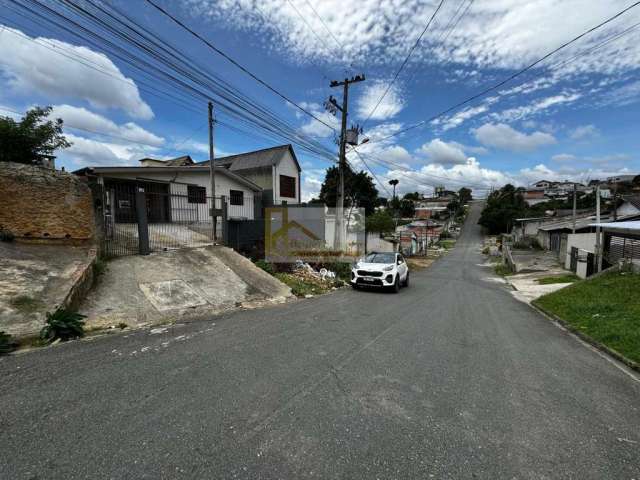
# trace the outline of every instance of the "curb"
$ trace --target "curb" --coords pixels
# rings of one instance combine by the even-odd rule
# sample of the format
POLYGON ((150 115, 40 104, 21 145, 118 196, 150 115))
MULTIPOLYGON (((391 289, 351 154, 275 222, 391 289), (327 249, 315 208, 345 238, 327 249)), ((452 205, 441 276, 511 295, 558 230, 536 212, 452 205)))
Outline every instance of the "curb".
POLYGON ((584 341, 602 352, 614 358, 636 372, 640 372, 640 364, 626 357, 617 351, 601 343, 573 326, 553 313, 536 304, 537 300, 535 300, 529 304, 532 308, 543 316, 558 324, 584 341))

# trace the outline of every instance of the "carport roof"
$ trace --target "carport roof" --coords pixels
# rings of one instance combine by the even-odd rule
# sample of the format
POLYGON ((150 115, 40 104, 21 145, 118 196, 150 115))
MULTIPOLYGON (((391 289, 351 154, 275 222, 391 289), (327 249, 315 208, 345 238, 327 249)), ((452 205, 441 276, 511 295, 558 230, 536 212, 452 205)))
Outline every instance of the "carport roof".
MULTIPOLYGON (((72 172, 77 175, 98 175, 107 176, 110 174, 132 174, 132 175, 148 173, 158 173, 197 172, 208 175, 210 170, 209 166, 201 166, 194 165, 190 166, 124 166, 86 167, 72 172)), ((263 189, 246 178, 225 168, 215 166, 215 173, 224 175, 235 180, 253 190, 257 192, 263 189)))
POLYGON ((621 222, 594 223, 589 226, 600 227, 606 231, 611 231, 623 233, 628 233, 637 235, 640 234, 640 221, 625 221, 621 222))

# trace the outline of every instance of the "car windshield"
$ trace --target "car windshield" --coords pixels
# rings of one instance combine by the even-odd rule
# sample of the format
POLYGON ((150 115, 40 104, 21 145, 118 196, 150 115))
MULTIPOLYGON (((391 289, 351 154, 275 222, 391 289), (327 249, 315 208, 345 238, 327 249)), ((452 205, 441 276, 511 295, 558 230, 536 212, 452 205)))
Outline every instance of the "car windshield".
POLYGON ((367 263, 390 264, 395 262, 395 253, 371 253, 364 258, 364 262, 367 263))

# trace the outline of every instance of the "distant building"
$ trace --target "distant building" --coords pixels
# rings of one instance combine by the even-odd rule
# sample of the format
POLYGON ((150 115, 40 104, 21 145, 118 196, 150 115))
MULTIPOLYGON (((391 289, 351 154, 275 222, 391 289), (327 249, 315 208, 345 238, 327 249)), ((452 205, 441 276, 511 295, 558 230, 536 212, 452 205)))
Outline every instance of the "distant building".
POLYGON ((633 196, 623 197, 623 203, 617 208, 616 213, 618 217, 624 217, 626 216, 640 214, 640 195, 635 195, 633 196))
POLYGON ((631 183, 637 175, 638 174, 623 174, 625 175, 620 175, 609 177, 606 179, 607 183, 631 183))

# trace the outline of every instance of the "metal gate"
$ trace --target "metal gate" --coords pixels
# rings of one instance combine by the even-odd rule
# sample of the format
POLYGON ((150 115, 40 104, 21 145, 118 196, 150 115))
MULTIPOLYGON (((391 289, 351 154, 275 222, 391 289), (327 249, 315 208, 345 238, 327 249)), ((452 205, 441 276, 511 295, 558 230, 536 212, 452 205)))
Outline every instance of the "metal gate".
MULTIPOLYGON (((212 219, 210 212, 213 205, 211 197, 206 196, 206 188, 196 186, 147 181, 140 181, 105 178, 103 186, 103 210, 104 220, 103 251, 106 256, 118 256, 140 254, 146 254, 152 251, 163 251, 179 248, 204 246, 213 244, 214 232, 212 219)), ((226 202, 224 197, 216 197, 215 204, 217 220, 216 231, 216 240, 221 240, 226 202)))
POLYGON ((572 247, 571 249, 570 264, 570 269, 573 273, 577 273, 578 253, 579 249, 576 247, 572 247))
POLYGON ((617 264, 620 260, 625 260, 640 259, 640 235, 619 233, 605 232, 604 239, 604 250, 603 259, 607 266, 613 265, 617 264))

